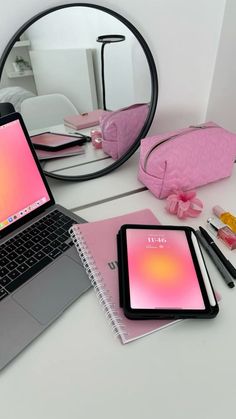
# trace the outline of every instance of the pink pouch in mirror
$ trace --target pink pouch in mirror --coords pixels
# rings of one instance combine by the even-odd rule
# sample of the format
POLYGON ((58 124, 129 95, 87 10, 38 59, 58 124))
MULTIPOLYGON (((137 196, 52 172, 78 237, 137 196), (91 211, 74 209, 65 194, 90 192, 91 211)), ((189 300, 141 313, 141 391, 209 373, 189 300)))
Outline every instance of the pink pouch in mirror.
POLYGON ((114 159, 118 159, 130 148, 137 138, 141 131, 143 127, 149 111, 149 107, 146 103, 144 104, 135 104, 126 108, 121 109, 116 111, 107 112, 102 115, 100 119, 100 127, 102 134, 102 147, 104 152, 109 155, 114 159))

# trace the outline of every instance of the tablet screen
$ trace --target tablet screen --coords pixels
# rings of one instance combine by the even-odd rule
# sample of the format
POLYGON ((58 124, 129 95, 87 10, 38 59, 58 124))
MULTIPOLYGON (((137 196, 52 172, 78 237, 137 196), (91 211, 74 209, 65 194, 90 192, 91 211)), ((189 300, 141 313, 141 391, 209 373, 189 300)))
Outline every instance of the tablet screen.
POLYGON ((60 146, 64 146, 68 145, 72 146, 78 142, 79 138, 77 135, 77 137, 73 137, 68 135, 56 134, 52 133, 48 132, 50 133, 44 133, 36 135, 31 137, 32 143, 36 146, 44 146, 51 147, 52 149, 57 147, 60 146))
POLYGON ((205 306, 198 278, 185 231, 181 230, 155 229, 127 229, 126 233, 129 283, 130 305, 131 309, 155 309, 198 310, 204 310, 205 306))

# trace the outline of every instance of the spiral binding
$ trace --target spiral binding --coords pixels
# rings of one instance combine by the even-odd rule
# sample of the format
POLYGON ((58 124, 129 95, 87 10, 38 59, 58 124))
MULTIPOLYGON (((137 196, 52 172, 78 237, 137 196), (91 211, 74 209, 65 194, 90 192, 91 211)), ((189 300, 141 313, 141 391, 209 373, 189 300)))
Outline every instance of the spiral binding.
POLYGON ((103 278, 100 272, 97 268, 95 261, 87 246, 86 242, 78 226, 74 226, 70 228, 69 232, 81 259, 82 263, 94 289, 97 297, 105 313, 105 315, 110 325, 115 336, 120 336, 124 341, 127 336, 127 333, 120 317, 116 310, 114 305, 109 291, 105 285, 103 278))

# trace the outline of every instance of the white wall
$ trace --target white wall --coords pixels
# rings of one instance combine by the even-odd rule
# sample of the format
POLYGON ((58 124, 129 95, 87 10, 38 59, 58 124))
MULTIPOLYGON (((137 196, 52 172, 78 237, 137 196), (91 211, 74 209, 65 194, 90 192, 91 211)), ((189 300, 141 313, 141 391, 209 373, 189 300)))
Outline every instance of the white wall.
MULTIPOLYGON (((149 45, 155 60, 159 76, 159 98, 155 120, 149 133, 159 132, 199 122, 205 120, 209 95, 214 69, 225 4, 225 0, 118 0, 98 0, 99 4, 112 9, 121 14, 133 23, 142 34, 149 45)), ((0 36, 0 54, 11 36, 15 33, 16 29, 35 14, 45 9, 61 4, 61 1, 39 0, 21 0, 17 2, 13 0, 0 0, 1 12, 1 17, 0 36)))
POLYGON ((215 71, 213 80, 207 115, 207 119, 213 120, 228 129, 236 133, 236 85, 235 81, 236 75, 236 0, 227 0, 226 4, 224 20, 219 46, 215 68, 215 71))
MULTIPOLYGON (((33 24, 26 32, 26 38, 30 40, 31 50, 53 50, 60 49, 62 50, 87 48, 93 50, 95 65, 91 71, 95 71, 95 78, 97 82, 97 87, 101 86, 100 73, 100 57, 101 43, 96 42, 97 36, 105 34, 120 34, 125 36, 125 42, 110 44, 105 47, 105 70, 106 92, 106 104, 108 109, 116 109, 127 106, 135 102, 135 92, 141 90, 138 82, 135 87, 133 74, 137 65, 137 59, 132 54, 133 47, 138 49, 139 43, 129 29, 121 22, 114 17, 101 11, 96 9, 76 7, 71 7, 56 11, 47 15, 33 24)), ((139 53, 138 62, 148 72, 146 65, 146 58, 142 48, 139 47, 139 53)), ((142 95, 142 101, 150 101, 150 91, 149 84, 144 95, 142 95)), ((65 68, 65 84, 69 85, 69 81, 67 75, 67 71, 65 68)), ((92 109, 89 108, 81 110, 73 101, 80 111, 85 112, 92 109)), ((78 69, 75 69, 75 78, 78 77, 78 69)), ((99 99, 102 92, 98 91, 99 99)), ((53 70, 52 77, 54 77, 55 70, 53 70)), ((102 105, 102 100, 100 100, 100 108, 102 105)), ((44 76, 47 77, 47 71, 44 76)), ((138 96, 141 96, 142 90, 138 96)))

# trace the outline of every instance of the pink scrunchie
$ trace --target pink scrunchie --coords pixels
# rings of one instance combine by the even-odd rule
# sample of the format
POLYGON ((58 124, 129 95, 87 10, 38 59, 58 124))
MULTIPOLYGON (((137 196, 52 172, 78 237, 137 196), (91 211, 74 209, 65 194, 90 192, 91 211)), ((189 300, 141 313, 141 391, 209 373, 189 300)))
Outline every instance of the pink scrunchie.
POLYGON ((182 219, 188 217, 197 217, 201 213, 203 208, 203 204, 200 199, 196 198, 196 191, 185 191, 179 190, 167 196, 166 205, 166 210, 172 214, 176 214, 178 218, 182 219))

